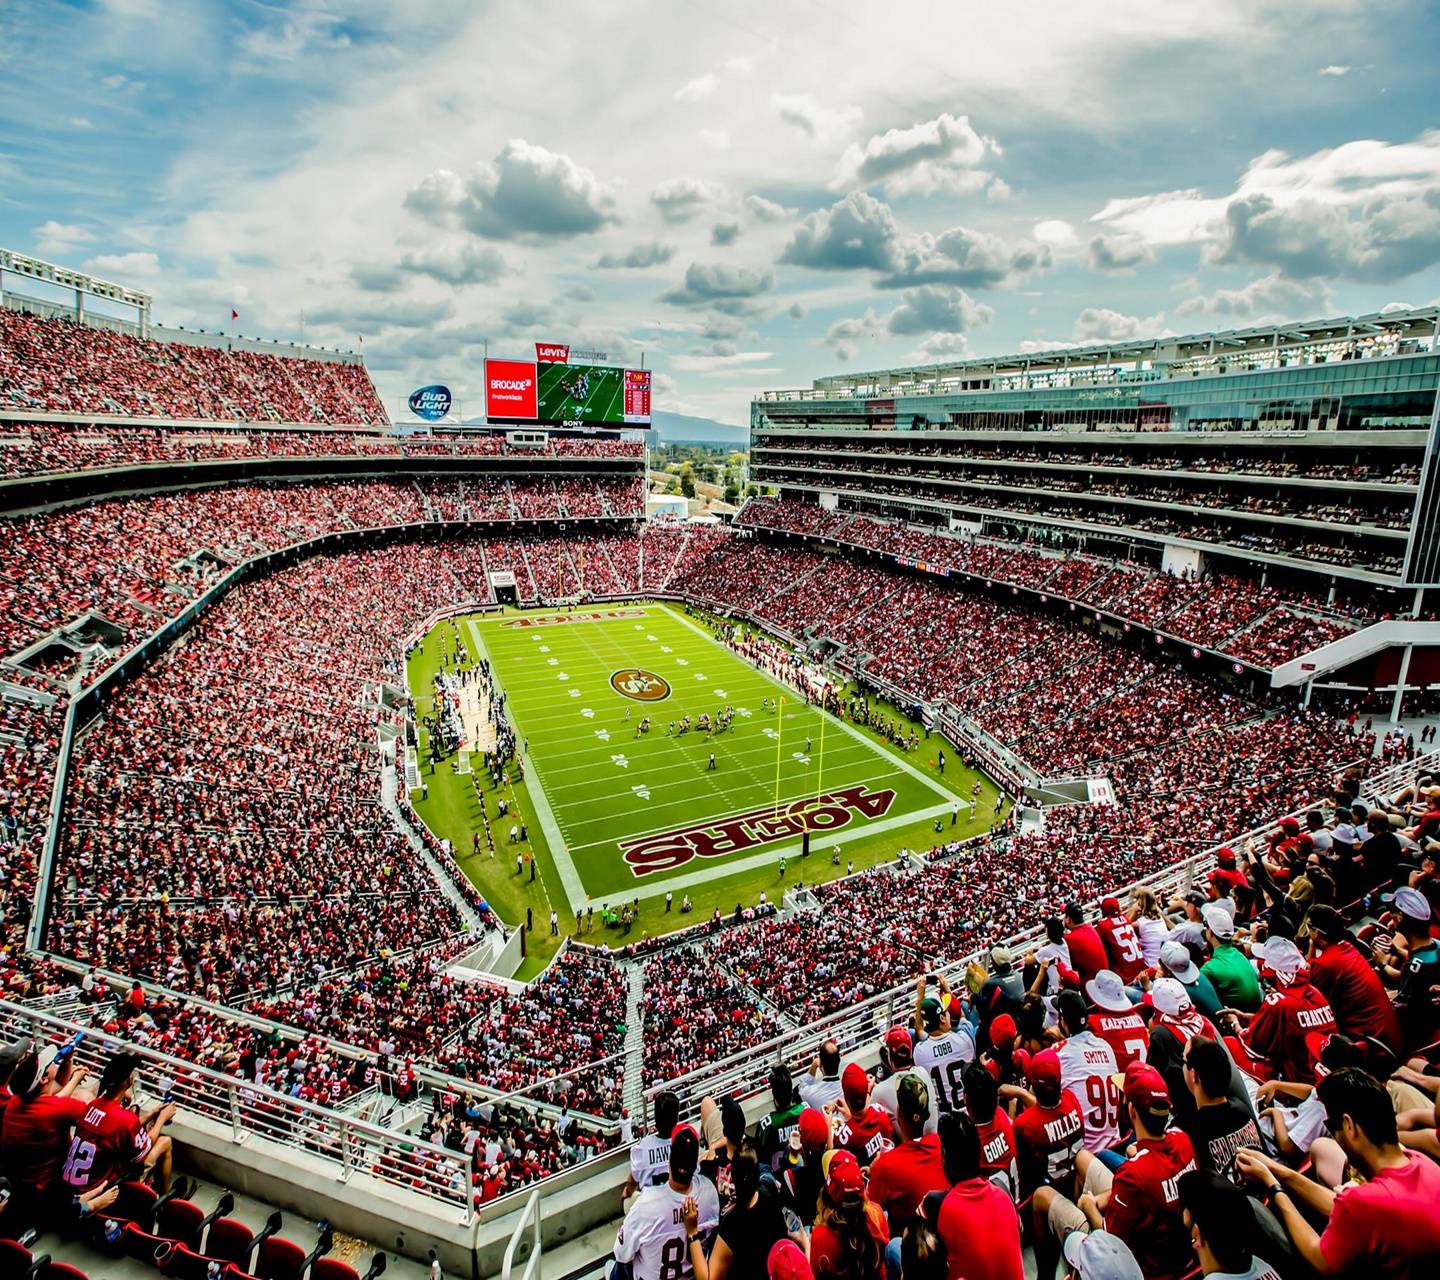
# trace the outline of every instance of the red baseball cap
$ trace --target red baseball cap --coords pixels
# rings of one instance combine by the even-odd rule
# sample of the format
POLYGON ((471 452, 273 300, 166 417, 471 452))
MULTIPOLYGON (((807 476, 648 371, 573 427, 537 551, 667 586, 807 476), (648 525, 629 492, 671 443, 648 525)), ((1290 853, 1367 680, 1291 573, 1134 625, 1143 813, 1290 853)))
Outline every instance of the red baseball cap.
POLYGON ((1013 1042, 1018 1034, 1018 1027, 1012 1015, 1006 1013, 998 1016, 991 1022, 989 1032, 991 1043, 997 1046, 1003 1043, 1013 1042))
POLYGON ((913 1054, 913 1043, 911 1034, 908 1028, 897 1025, 887 1031, 884 1040, 884 1044, 893 1058, 898 1053, 908 1062, 913 1054))
POLYGON ((838 1201, 843 1195, 862 1193, 865 1186, 864 1179, 858 1162, 853 1154, 847 1150, 839 1150, 830 1154, 827 1164, 826 1189, 832 1200, 838 1201))
POLYGON ((1290 835, 1297 835, 1300 831, 1300 823, 1293 817, 1286 817, 1281 819, 1279 825, 1282 830, 1290 835))
POLYGON ((830 1135, 829 1121, 823 1113, 810 1106, 801 1111, 798 1122, 798 1131, 803 1149, 809 1150, 822 1150, 827 1146, 830 1135))
POLYGON ((1103 913, 1107 915, 1116 914, 1120 912, 1120 904, 1117 898, 1113 896, 1108 896, 1102 901, 1101 908, 1103 913))
POLYGON ((1052 1084, 1058 1087, 1062 1077, 1061 1062, 1055 1049, 1046 1049, 1034 1055, 1030 1058, 1026 1068, 1027 1079, 1034 1085, 1043 1083, 1052 1084))
POLYGON ((1218 862, 1223 865, 1230 866, 1235 866, 1237 858, 1234 849, 1228 846, 1223 846, 1217 850, 1216 855, 1218 862))
POLYGON ((1139 1110, 1154 1115, 1167 1115, 1170 1108, 1170 1097, 1165 1080, 1155 1068, 1144 1062, 1131 1062, 1123 1074, 1112 1075, 1112 1080, 1122 1088, 1125 1099, 1139 1110))
POLYGON ((863 1104, 869 1092, 869 1075, 859 1064, 852 1062, 845 1067, 841 1077, 841 1086, 847 1102, 852 1107, 863 1104))
POLYGON ((769 1280, 814 1280, 814 1273, 810 1263, 805 1254, 792 1240, 787 1238, 776 1242, 772 1247, 767 1258, 767 1271, 769 1280))

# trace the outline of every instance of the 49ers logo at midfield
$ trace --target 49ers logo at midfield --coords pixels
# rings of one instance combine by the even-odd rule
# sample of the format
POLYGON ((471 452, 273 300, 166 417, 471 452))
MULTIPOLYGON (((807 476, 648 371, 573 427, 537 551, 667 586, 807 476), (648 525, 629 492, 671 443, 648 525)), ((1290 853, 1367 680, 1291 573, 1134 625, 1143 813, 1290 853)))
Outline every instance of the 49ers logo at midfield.
POLYGON ((636 668, 617 670, 610 679, 611 686, 618 692, 627 697, 644 702, 660 701, 670 696, 671 688, 667 681, 652 672, 636 668))

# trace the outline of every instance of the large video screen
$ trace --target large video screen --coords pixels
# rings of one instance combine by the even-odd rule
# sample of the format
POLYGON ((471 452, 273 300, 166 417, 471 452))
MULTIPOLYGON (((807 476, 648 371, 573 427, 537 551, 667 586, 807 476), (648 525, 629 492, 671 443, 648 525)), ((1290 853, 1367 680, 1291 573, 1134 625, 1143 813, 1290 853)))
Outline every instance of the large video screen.
POLYGON ((487 414, 491 418, 535 422, 548 425, 622 427, 628 425, 648 425, 651 419, 651 371, 601 365, 502 360, 491 360, 486 364, 487 414))

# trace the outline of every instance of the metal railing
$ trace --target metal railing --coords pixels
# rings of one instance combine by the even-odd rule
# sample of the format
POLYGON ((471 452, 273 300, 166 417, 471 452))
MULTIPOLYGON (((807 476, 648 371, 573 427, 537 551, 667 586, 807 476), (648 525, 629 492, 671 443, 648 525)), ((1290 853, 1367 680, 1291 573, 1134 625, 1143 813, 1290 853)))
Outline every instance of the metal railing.
POLYGON ((538 1277, 542 1250, 541 1242, 540 1193, 536 1189, 529 1196, 504 1254, 499 1280, 534 1280, 538 1277), (528 1255, 524 1256, 523 1266, 517 1273, 515 1269, 516 1256, 520 1251, 528 1236, 529 1242, 528 1255))
POLYGON ((168 1096, 183 1113, 224 1127, 236 1145, 272 1144, 278 1164, 290 1158, 327 1165, 338 1183, 347 1184, 359 1174, 384 1183, 389 1191, 420 1195, 468 1226, 473 1214, 467 1156, 273 1090, 247 1080, 202 1067, 75 1022, 0 999, 0 1030, 10 1041, 25 1035, 48 1043, 69 1040, 82 1030, 86 1037, 74 1052, 74 1062, 98 1076, 110 1054, 123 1049, 141 1059, 140 1078, 143 1095, 154 1103, 168 1096))

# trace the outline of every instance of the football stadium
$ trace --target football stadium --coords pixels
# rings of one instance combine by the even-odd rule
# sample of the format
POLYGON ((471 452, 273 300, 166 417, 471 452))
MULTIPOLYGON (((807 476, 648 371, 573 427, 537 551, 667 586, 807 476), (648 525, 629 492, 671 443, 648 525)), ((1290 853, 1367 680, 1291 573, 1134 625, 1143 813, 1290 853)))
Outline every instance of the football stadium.
MULTIPOLYGON (((900 306, 849 325, 815 314, 822 242, 853 258, 877 198, 966 201, 985 187, 935 175, 962 123, 889 132, 794 96, 779 119, 841 155, 853 189, 807 215, 799 184, 752 197, 706 235, 716 251, 785 229, 777 267, 811 273, 787 312, 770 276, 696 264, 657 302, 682 318, 647 326, 621 317, 632 278, 669 262, 666 244, 585 254, 585 281, 538 305, 541 260, 629 218, 623 189, 566 169, 564 218, 545 222, 537 193, 562 156, 547 151, 514 196, 512 169, 540 149, 512 140, 488 168, 415 185, 405 207, 493 245, 454 259, 413 236, 393 256, 437 293, 493 288, 511 309, 502 324, 420 307, 404 338, 386 270, 356 266, 344 321, 274 319, 270 337, 179 324, 191 295, 140 253, 107 255, 61 203, 38 250, 0 249, 0 1275, 25 1280, 444 1280, 1282 1280, 1440 1276, 1440 468, 1440 305, 1330 306, 1326 288, 1288 288, 1285 319, 1236 297, 1053 340, 910 326, 960 276, 939 274, 935 236, 883 250, 900 306), (721 381, 749 416, 736 435, 674 435, 721 381), (303 337, 308 325, 374 326, 354 351, 303 337), (768 329, 784 320, 816 374, 805 378, 768 329)), ((997 273, 1088 271, 1086 308, 1181 242, 1086 244, 1040 228, 1028 256, 997 273)), ((675 237, 718 186, 665 174, 646 215, 675 237)), ((719 72, 666 97, 677 112, 712 99, 719 72)))

